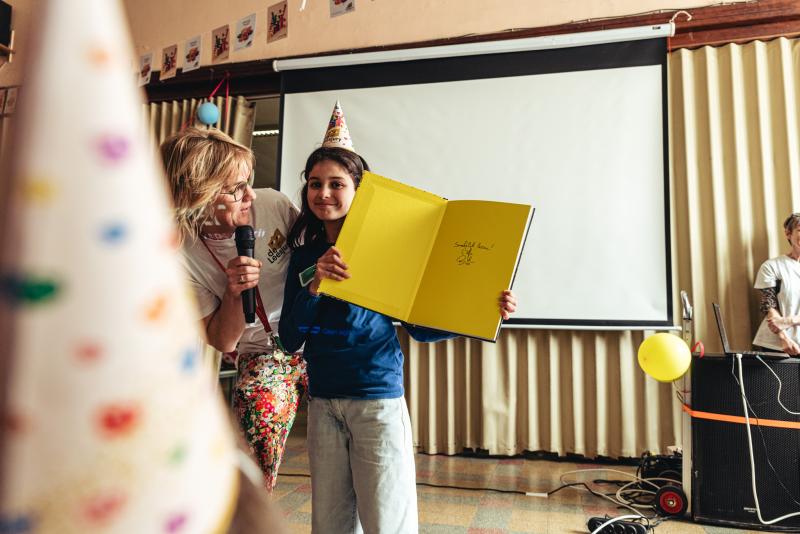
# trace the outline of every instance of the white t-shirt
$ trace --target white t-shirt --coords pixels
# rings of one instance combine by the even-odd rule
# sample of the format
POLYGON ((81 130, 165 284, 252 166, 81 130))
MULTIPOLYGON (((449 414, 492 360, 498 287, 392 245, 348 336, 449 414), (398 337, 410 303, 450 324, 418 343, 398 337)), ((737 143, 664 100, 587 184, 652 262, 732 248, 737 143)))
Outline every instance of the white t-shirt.
MULTIPOLYGON (((778 310, 782 317, 800 315, 800 262, 785 255, 766 260, 759 269, 754 286, 756 289, 775 288, 780 280, 780 290, 777 294, 778 310)), ((753 340, 753 344, 782 351, 780 337, 770 331, 765 316, 753 340)), ((800 343, 800 327, 794 326, 784 331, 794 341, 800 343)))
MULTIPOLYGON (((251 222, 256 238, 254 252, 254 258, 262 262, 258 287, 271 330, 276 335, 281 312, 287 268, 289 263, 290 251, 286 237, 298 214, 298 210, 285 195, 272 189, 258 189, 251 207, 251 222)), ((219 306, 227 285, 227 276, 199 239, 186 241, 183 248, 183 259, 185 267, 189 274, 189 282, 196 296, 201 317, 206 318, 219 306)), ((257 316, 256 322, 246 326, 237 348, 239 353, 258 352, 271 348, 271 339, 257 316)), ((206 239, 205 243, 224 268, 237 254, 235 239, 231 238, 221 240, 206 239)))

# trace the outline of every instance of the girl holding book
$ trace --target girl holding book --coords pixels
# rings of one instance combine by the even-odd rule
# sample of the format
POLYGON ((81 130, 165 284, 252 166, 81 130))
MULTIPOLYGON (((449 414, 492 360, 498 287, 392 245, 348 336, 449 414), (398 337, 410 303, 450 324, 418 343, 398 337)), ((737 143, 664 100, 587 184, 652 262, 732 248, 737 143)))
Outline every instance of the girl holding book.
MULTIPOLYGON (((369 169, 364 159, 354 152, 341 109, 337 101, 322 147, 311 153, 305 165, 301 213, 287 236, 292 253, 287 276, 279 334, 286 349, 291 353, 303 345, 309 378, 308 449, 312 478, 312 530, 316 533, 394 532, 403 533, 418 532, 414 453, 409 416, 403 395, 403 356, 391 318, 358 306, 319 295, 318 290, 322 279, 342 280, 349 277, 346 264, 333 244, 337 239, 364 171, 369 169)), ((416 341, 436 341, 455 336, 448 333, 402 324, 416 341)), ((517 307, 512 291, 499 291, 499 312, 505 320, 517 307)))

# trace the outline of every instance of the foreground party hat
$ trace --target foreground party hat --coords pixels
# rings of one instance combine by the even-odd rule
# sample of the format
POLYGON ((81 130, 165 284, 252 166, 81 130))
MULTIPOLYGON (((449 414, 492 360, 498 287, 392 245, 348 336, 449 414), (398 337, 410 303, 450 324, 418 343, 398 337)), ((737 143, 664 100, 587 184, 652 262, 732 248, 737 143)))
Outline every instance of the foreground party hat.
POLYGON ((342 109, 338 99, 333 110, 323 142, 321 147, 334 147, 343 148, 352 151, 354 150, 352 140, 345 119, 342 109))
POLYGON ((1 318, 12 339, 0 339, 0 352, 4 355, 2 456, 0 486, 0 531, 34 533, 201 533, 226 531, 236 499, 238 483, 235 443, 224 404, 214 390, 214 378, 200 359, 196 315, 180 269, 164 179, 141 121, 141 95, 134 86, 130 43, 119 0, 44 1, 36 53, 29 59, 10 189, 0 236, 1 318))

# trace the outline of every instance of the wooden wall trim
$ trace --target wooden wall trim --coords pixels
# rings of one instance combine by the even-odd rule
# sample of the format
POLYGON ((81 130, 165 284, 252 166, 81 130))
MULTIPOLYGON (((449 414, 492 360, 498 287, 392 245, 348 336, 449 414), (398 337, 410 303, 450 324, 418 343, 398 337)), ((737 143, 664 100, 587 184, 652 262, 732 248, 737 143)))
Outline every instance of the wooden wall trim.
MULTIPOLYGON (((670 41, 670 49, 688 48, 746 42, 758 39, 767 40, 782 36, 792 37, 800 36, 800 0, 751 0, 744 2, 684 10, 692 14, 691 22, 682 14, 676 18, 676 34, 670 41)), ((158 72, 153 72, 151 83, 144 87, 150 102, 188 98, 206 98, 226 72, 231 74, 231 94, 245 96, 274 95, 280 92, 280 76, 272 71, 272 59, 207 66, 187 74, 178 73, 176 77, 162 82, 158 80, 158 72)), ((379 51, 522 38, 660 24, 667 22, 674 16, 675 10, 612 18, 594 19, 538 28, 516 29, 488 34, 466 36, 352 50, 340 50, 315 55, 332 55, 346 53, 379 51)))

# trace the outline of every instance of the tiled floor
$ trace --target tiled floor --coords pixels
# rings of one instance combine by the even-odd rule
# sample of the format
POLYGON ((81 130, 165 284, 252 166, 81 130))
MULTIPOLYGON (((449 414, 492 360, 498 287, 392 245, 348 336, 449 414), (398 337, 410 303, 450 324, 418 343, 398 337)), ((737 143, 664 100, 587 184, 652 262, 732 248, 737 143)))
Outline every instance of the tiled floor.
MULTIPOLYGON (((590 516, 622 515, 612 504, 581 490, 566 488, 546 499, 505 493, 436 488, 418 485, 420 533, 440 534, 481 534, 526 533, 553 534, 588 533, 587 521, 590 516)), ((634 473, 635 467, 519 459, 489 459, 419 454, 417 458, 417 480, 421 483, 456 486, 476 486, 544 493, 560 485, 559 476, 569 470, 605 467, 634 473)), ((289 475, 309 472, 305 443, 304 421, 298 421, 291 434, 274 497, 286 516, 292 532, 303 533, 310 532, 311 504, 310 478, 289 475)), ((712 534, 735 533, 744 534, 748 531, 695 524, 687 521, 667 521, 655 528, 656 534, 712 534)), ((604 477, 620 479, 613 474, 589 473, 586 481, 604 477)))

